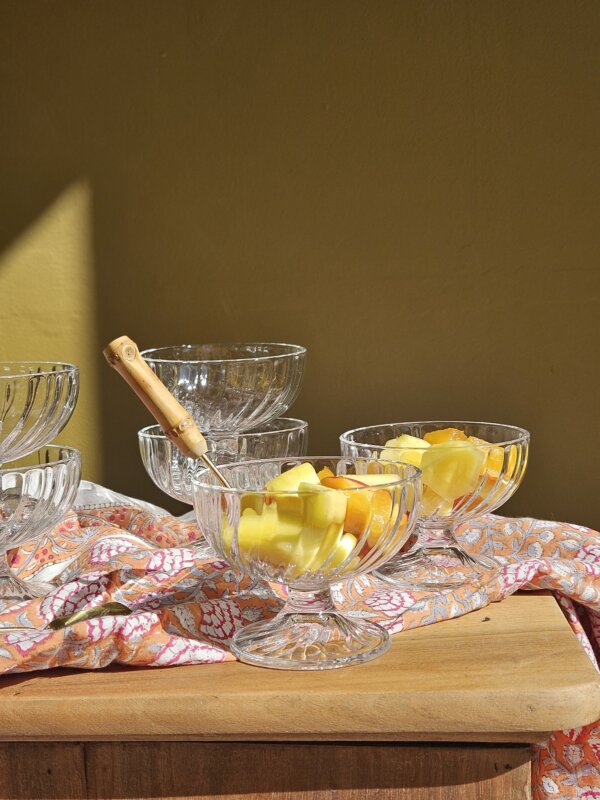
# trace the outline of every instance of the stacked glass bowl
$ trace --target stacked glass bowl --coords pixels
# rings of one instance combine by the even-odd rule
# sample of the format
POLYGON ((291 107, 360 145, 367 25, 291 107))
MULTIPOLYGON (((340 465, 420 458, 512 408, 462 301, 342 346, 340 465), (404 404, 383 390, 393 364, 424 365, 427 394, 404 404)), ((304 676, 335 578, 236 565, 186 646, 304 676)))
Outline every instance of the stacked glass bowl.
POLYGON ((75 407, 78 394, 78 368, 70 364, 47 362, 0 362, 0 602, 15 602, 44 594, 49 586, 31 581, 25 583, 11 573, 7 557, 8 551, 38 537, 46 530, 57 524, 74 501, 80 479, 81 468, 79 452, 72 448, 50 443, 68 422, 75 407))
MULTIPOLYGON (((308 441, 308 425, 305 421, 283 417, 299 393, 303 378, 306 349, 299 345, 276 343, 217 343, 154 348, 142 351, 142 356, 174 396, 191 415, 206 438, 209 457, 219 466, 249 459, 300 456, 306 453, 308 441)), ((167 495, 189 505, 193 504, 192 478, 199 462, 182 454, 172 443, 157 424, 139 430, 138 436, 142 460, 151 479, 167 495)))

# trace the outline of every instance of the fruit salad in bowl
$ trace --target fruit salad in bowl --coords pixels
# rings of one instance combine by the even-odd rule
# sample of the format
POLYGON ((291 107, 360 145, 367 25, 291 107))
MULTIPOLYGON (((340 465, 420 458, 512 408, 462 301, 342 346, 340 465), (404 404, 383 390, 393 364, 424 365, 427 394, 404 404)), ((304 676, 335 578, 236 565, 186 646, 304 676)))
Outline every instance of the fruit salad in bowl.
POLYGON ((253 623, 239 630, 232 639, 232 653, 247 663, 286 669, 323 669, 363 662, 382 654, 389 645, 389 636, 383 628, 367 620, 346 617, 335 609, 329 586, 358 574, 379 569, 403 547, 415 525, 421 498, 420 471, 412 465, 363 459, 334 457, 298 459, 264 459, 221 466, 221 470, 231 487, 221 486, 207 469, 197 472, 192 480, 197 521, 207 540, 218 554, 231 563, 232 567, 256 579, 287 585, 287 601, 281 612, 272 620, 253 623))
POLYGON ((358 428, 344 433, 340 438, 341 451, 343 455, 373 463, 409 463, 422 471, 423 492, 419 516, 420 546, 407 554, 400 554, 378 570, 378 576, 394 584, 416 589, 448 588, 477 577, 479 573, 497 569, 498 565, 492 558, 467 553, 459 544, 454 533, 457 525, 495 510, 512 496, 522 481, 527 465, 530 435, 524 429, 505 424, 461 421, 430 421, 384 424, 358 428))

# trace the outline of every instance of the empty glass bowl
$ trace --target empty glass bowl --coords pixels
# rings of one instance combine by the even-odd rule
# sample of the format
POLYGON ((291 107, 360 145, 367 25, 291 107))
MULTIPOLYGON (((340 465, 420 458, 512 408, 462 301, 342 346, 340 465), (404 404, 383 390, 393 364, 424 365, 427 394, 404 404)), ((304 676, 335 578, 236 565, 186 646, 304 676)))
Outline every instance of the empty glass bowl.
POLYGON ((144 350, 141 354, 161 380, 190 414, 203 432, 248 430, 259 427, 285 413, 298 395, 303 377, 306 349, 299 345, 274 343, 222 343, 173 346, 144 350))
POLYGON ((345 616, 333 606, 330 584, 379 568, 401 548, 415 524, 420 498, 420 471, 409 464, 382 464, 337 457, 256 460, 220 467, 232 488, 222 487, 208 470, 198 471, 193 479, 194 505, 198 524, 213 549, 236 569, 255 579, 287 585, 287 604, 273 620, 252 623, 235 632, 231 647, 233 654, 247 663, 284 669, 323 669, 364 662, 383 653, 389 645, 389 635, 381 626, 362 618, 345 616), (327 475, 323 485, 318 479, 327 475))
MULTIPOLYGON (((258 429, 242 433, 216 433, 207 435, 208 454, 214 462, 220 465, 248 459, 301 456, 306 453, 308 441, 308 423, 301 420, 281 417, 272 421, 258 429)), ((184 503, 193 505, 192 477, 200 462, 183 454, 164 433, 159 425, 151 425, 137 432, 142 460, 148 474, 157 487, 171 497, 184 503)))
POLYGON ((21 361, 17 362, 0 362, 0 464, 14 460, 34 451, 58 435, 70 418, 77 402, 79 370, 76 366, 62 363, 21 361))
POLYGON ((457 542, 454 532, 457 525, 495 510, 512 496, 522 481, 527 464, 530 436, 528 432, 515 426, 493 423, 458 421, 428 421, 385 424, 356 428, 340 436, 341 453, 347 457, 405 462, 418 466, 422 470, 423 496, 419 513, 420 547, 406 554, 400 554, 378 570, 378 576, 397 586, 419 590, 450 588, 480 576, 482 571, 496 570, 499 564, 491 558, 467 553, 457 542), (421 441, 425 435, 430 441, 421 441))
POLYGON ((48 586, 30 581, 21 581, 11 573, 6 558, 7 551, 35 539, 58 523, 73 503, 79 485, 81 469, 79 452, 75 449, 57 445, 43 447, 31 454, 0 469, 0 601, 19 601, 44 594, 48 586))

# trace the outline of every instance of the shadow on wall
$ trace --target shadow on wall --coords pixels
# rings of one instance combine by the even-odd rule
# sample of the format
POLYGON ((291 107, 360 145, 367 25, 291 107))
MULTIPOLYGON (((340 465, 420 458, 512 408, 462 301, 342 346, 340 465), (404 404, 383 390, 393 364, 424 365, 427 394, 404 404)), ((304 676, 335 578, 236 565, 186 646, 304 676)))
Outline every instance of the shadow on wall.
MULTIPOLYGON (((69 335, 86 341, 85 352, 97 371, 100 409, 85 422, 96 431, 102 465, 90 454, 94 477, 121 491, 173 507, 150 483, 139 461, 135 431, 150 421, 143 407, 100 357, 101 346, 126 332, 142 347, 188 341, 269 340, 300 342, 309 348, 307 380, 293 413, 310 421, 311 452, 337 451, 337 434, 354 425, 396 420, 451 417, 508 421, 532 430, 531 472, 505 511, 600 525, 592 482, 600 463, 594 437, 583 432, 597 429, 597 334, 599 279, 595 258, 599 243, 591 191, 598 174, 597 132, 599 111, 590 63, 597 63, 598 8, 585 2, 570 10, 557 0, 541 4, 403 3, 326 2, 257 4, 146 0, 144 8, 111 0, 98 4, 20 2, 0 8, 3 193, 0 242, 4 249, 66 189, 85 176, 93 193, 93 286, 69 335), (557 449, 557 432, 570 430, 575 417, 580 435, 569 438, 567 475, 563 445, 557 449)), ((57 261, 30 286, 24 271, 19 291, 38 304, 26 313, 54 320, 44 302, 63 266, 57 261)), ((15 315, 3 308, 12 353, 15 315)))

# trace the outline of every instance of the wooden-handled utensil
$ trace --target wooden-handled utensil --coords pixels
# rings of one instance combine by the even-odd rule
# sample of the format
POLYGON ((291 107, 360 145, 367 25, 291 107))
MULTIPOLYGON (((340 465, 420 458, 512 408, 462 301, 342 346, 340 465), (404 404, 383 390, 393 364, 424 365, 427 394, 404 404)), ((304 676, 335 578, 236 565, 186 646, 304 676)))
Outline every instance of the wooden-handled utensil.
POLYGON ((224 487, 231 486, 207 454, 207 444, 202 434, 191 416, 171 393, 141 356, 137 345, 127 336, 122 336, 108 343, 103 353, 108 362, 125 379, 160 425, 166 435, 176 447, 188 457, 202 460, 224 487))

